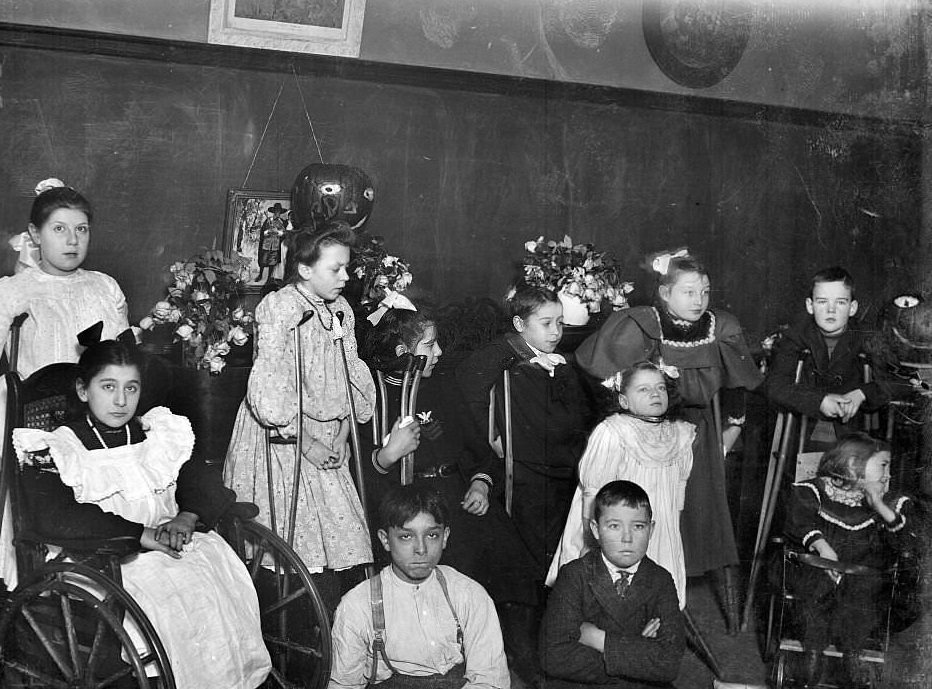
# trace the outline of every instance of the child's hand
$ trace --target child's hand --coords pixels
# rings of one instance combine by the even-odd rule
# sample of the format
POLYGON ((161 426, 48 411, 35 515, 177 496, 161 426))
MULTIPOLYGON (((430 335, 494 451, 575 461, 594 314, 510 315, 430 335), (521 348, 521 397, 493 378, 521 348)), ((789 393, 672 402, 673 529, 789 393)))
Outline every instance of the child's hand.
POLYGON ((147 526, 140 537, 140 545, 145 550, 154 551, 158 551, 177 559, 182 558, 181 554, 168 546, 160 543, 155 534, 155 529, 147 526))
POLYGON ((482 516, 488 511, 489 505, 488 494, 489 496, 489 485, 485 482, 477 479, 472 481, 467 491, 461 504, 464 510, 471 514, 482 516))
POLYGON ((305 459, 313 464, 317 468, 321 470, 325 470, 330 468, 339 461, 337 453, 316 439, 311 439, 303 451, 303 455, 305 459))
POLYGON ((848 416, 848 409, 851 404, 851 400, 842 395, 831 393, 824 396, 820 405, 820 412, 827 418, 847 420, 848 416))
POLYGON ((580 626, 580 637, 579 642, 583 645, 594 649, 601 653, 604 653, 605 635, 605 631, 591 623, 587 622, 583 622, 580 626))
POLYGON ((171 548, 175 551, 181 551, 184 545, 190 542, 196 527, 197 519, 197 515, 193 513, 182 511, 177 514, 173 519, 158 526, 155 530, 155 538, 161 543, 171 548))
POLYGON ((404 456, 413 452, 418 448, 421 430, 419 424, 412 420, 402 426, 403 419, 398 417, 392 427, 384 446, 379 452, 379 464, 386 470, 404 456))
POLYGON ((656 638, 658 632, 661 626, 659 618, 651 618, 647 623, 641 633, 641 636, 647 638, 656 638))
POLYGON ((842 421, 846 423, 855 416, 866 399, 865 394, 859 389, 855 389, 841 396, 847 401, 846 412, 842 417, 842 421))
MULTIPOLYGON (((836 552, 823 537, 811 543, 810 548, 815 551, 818 556, 824 559, 835 561, 839 559, 836 552)), ((837 570, 825 569, 826 574, 836 586, 841 581, 843 574, 837 570)))
POLYGON ((330 463, 329 469, 338 469, 351 458, 351 448, 349 443, 344 441, 336 446, 336 460, 330 463))

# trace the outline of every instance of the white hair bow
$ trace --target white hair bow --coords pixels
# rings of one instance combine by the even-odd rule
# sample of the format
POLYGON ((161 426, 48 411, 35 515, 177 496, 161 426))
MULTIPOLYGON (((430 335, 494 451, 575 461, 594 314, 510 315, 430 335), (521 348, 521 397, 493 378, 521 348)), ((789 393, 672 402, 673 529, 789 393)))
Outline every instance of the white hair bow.
POLYGON ((366 318, 374 327, 378 324, 387 311, 392 308, 413 311, 417 311, 416 307, 409 299, 398 292, 393 290, 387 290, 385 296, 375 311, 366 318))
POLYGON ((48 178, 39 182, 36 186, 34 191, 37 196, 44 192, 54 188, 64 187, 66 186, 64 182, 57 178, 48 178))
POLYGON ((14 272, 19 273, 29 267, 38 267, 41 256, 39 247, 33 241, 28 231, 25 231, 10 238, 8 242, 12 249, 18 252, 18 257, 14 272))
POLYGON ((651 267, 656 272, 662 275, 666 275, 669 269, 669 265, 672 259, 677 258, 684 258, 688 256, 688 248, 684 248, 674 253, 664 253, 657 256, 653 259, 651 267))

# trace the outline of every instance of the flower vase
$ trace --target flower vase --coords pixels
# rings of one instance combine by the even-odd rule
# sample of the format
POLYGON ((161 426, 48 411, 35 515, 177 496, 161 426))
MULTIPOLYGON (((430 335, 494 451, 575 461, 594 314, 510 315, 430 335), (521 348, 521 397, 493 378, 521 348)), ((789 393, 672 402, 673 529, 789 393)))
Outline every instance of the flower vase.
POLYGON ((564 290, 560 290, 557 295, 563 306, 563 317, 564 325, 569 326, 584 326, 588 324, 590 317, 590 313, 586 304, 582 302, 579 296, 568 293, 564 290))

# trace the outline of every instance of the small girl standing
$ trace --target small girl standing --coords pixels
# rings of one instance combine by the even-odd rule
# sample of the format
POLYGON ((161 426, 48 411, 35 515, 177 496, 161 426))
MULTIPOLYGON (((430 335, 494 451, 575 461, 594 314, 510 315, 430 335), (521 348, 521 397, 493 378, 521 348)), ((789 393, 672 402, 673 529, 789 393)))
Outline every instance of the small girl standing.
POLYGON ((905 496, 888 494, 890 475, 890 446, 862 432, 844 437, 821 457, 816 478, 792 485, 785 529, 791 542, 825 559, 869 567, 870 573, 846 574, 836 570, 804 566, 796 568, 797 578, 792 588, 799 597, 803 623, 802 645, 806 654, 805 683, 817 685, 821 673, 822 651, 834 641, 843 654, 844 668, 848 675, 846 687, 861 686, 858 655, 879 621, 877 602, 882 585, 881 570, 890 563, 891 536, 903 532, 907 522, 904 512, 910 500, 905 496))
MULTIPOLYGON (((313 232, 304 231, 296 234, 286 257, 286 286, 266 296, 255 309, 258 332, 256 357, 248 384, 247 395, 238 412, 224 468, 225 482, 242 498, 260 506, 260 518, 268 527, 270 513, 267 462, 271 461, 276 527, 280 536, 287 536, 295 456, 298 404, 295 376, 294 330, 308 313, 310 319, 300 325, 300 343, 305 363, 302 371, 304 448, 293 548, 312 572, 347 569, 373 560, 363 509, 347 465, 350 411, 341 355, 334 335, 340 332, 339 312, 343 314, 342 328, 356 413, 361 423, 372 416, 375 394, 373 378, 357 353, 353 311, 341 293, 347 281, 353 232, 345 222, 332 222, 313 232)), ((316 577, 333 609, 339 596, 333 577, 316 577)))
POLYGON ((251 689, 262 684, 272 665, 263 642, 257 596, 246 568, 226 542, 216 532, 194 533, 199 521, 211 529, 236 497, 206 471, 188 463, 195 439, 188 420, 158 406, 136 419, 141 386, 140 359, 134 346, 111 340, 91 345, 80 358, 75 388, 85 412, 79 418, 51 433, 30 429, 14 429, 14 443, 22 469, 22 485, 27 510, 33 515, 39 533, 52 539, 138 537, 140 554, 121 566, 122 585, 148 615, 166 648, 179 689, 251 689))
POLYGON ((60 362, 77 362, 81 350, 73 336, 99 321, 103 322, 103 339, 111 338, 128 328, 126 300, 120 288, 114 279, 100 272, 84 270, 81 266, 87 255, 93 214, 89 203, 85 197, 55 178, 40 182, 31 211, 27 237, 20 237, 22 270, 13 276, 0 278, 0 345, 5 345, 13 318, 24 312, 29 315, 21 328, 18 371, 24 378, 45 365, 60 362), (39 255, 37 264, 30 253, 36 249, 39 255))
POLYGON ((681 608, 685 607, 686 571, 680 527, 680 512, 683 508, 686 486, 693 464, 692 444, 695 437, 695 425, 684 421, 672 421, 664 418, 669 405, 666 378, 654 363, 641 362, 617 374, 605 383, 617 392, 621 412, 613 414, 600 423, 591 434, 579 467, 579 482, 559 548, 551 564, 546 583, 552 587, 560 567, 586 553, 594 544, 587 539, 594 497, 601 487, 609 482, 622 479, 637 483, 647 492, 652 506, 655 524, 647 555, 671 573, 675 582, 681 608))

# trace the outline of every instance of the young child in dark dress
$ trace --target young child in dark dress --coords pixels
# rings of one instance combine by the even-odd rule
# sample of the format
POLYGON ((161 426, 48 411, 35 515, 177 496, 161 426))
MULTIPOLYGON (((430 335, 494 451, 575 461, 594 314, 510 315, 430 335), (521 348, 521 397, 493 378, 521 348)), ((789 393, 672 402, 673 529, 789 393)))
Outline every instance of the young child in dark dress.
POLYGON ((806 655, 804 683, 808 686, 817 686, 821 678, 823 650, 833 642, 843 654, 845 676, 841 685, 850 689, 866 685, 858 654, 879 622, 878 600, 882 585, 881 569, 888 565, 897 536, 905 534, 907 497, 888 493, 891 461, 889 445, 864 433, 855 433, 844 438, 822 456, 816 478, 794 484, 791 491, 785 531, 791 542, 823 559, 860 567, 863 571, 846 572, 842 566, 837 570, 802 565, 795 569, 794 593, 800 598, 799 610, 803 618, 802 642, 806 655))

